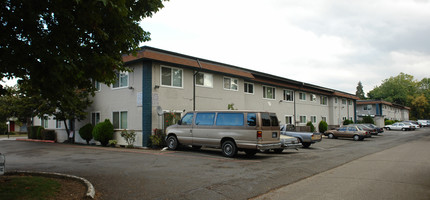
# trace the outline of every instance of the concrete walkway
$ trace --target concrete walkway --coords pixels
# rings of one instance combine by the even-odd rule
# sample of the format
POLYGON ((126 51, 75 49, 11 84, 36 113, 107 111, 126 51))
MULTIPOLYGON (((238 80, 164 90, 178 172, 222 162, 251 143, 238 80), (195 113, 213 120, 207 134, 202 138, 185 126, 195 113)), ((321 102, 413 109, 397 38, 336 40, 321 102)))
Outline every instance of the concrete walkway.
POLYGON ((420 140, 411 142, 364 157, 333 169, 278 189, 277 189, 253 199, 262 200, 291 199, 346 200, 356 200, 360 199, 371 200, 379 200, 430 199, 430 137, 424 137, 420 140))

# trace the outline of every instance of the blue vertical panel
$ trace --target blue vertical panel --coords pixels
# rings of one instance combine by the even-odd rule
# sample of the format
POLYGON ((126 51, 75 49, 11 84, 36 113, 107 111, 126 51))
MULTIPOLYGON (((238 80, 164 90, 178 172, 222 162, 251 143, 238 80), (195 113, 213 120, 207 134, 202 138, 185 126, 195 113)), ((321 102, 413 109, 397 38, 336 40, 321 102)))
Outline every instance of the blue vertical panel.
POLYGON ((144 61, 143 63, 142 86, 142 146, 144 147, 148 147, 149 142, 149 138, 151 134, 152 130, 152 62, 150 61, 144 61))
POLYGON ((377 115, 377 116, 382 114, 381 111, 381 105, 379 104, 375 104, 376 106, 376 110, 375 108, 376 112, 375 115, 377 115))
POLYGON ((353 104, 354 108, 353 111, 354 109, 354 122, 357 123, 357 107, 356 100, 353 100, 353 104))

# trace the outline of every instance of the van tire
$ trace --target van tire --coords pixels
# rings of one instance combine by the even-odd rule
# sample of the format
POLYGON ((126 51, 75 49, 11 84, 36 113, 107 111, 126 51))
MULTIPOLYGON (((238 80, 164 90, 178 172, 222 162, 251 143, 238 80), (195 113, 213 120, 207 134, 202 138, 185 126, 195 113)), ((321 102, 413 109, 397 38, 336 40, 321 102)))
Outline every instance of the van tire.
POLYGON ((222 143, 222 152, 223 156, 231 158, 235 156, 236 155, 238 150, 235 143, 231 140, 227 140, 222 143))
POLYGON ((178 141, 176 137, 177 136, 171 135, 167 138, 167 140, 166 141, 168 149, 171 150, 176 150, 178 146, 178 141))

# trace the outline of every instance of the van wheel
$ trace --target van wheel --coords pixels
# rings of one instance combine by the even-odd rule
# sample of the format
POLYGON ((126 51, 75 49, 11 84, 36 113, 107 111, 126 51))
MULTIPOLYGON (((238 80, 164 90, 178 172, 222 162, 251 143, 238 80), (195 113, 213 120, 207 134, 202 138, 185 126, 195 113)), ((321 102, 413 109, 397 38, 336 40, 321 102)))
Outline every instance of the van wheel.
POLYGON ((227 140, 222 143, 222 152, 223 156, 232 158, 233 157, 237 154, 237 150, 238 151, 236 146, 234 142, 230 140, 227 140))
POLYGON ((168 149, 172 150, 176 150, 178 146, 178 142, 177 138, 173 135, 172 135, 168 137, 166 143, 167 141, 167 145, 168 149))
POLYGON ((284 149, 282 148, 280 149, 274 149, 274 152, 280 154, 278 153, 282 153, 284 149))
POLYGON ((358 135, 354 135, 353 138, 354 141, 356 141, 360 140, 360 136, 358 135))
POLYGON ((247 156, 254 156, 257 152, 257 150, 249 149, 245 149, 247 150, 244 150, 247 156))

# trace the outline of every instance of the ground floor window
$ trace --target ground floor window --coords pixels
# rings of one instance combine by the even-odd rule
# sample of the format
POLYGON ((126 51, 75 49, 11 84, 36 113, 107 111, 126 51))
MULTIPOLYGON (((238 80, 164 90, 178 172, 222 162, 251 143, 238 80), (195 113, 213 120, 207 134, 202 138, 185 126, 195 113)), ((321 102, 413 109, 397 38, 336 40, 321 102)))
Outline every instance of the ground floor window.
POLYGON ((113 123, 114 129, 127 129, 128 125, 127 117, 128 113, 127 111, 119 111, 117 112, 113 112, 113 123))
POLYGON ((43 118, 41 120, 42 127, 46 128, 44 129, 48 128, 48 120, 49 120, 48 116, 43 116, 43 118))
POLYGON ((316 123, 317 121, 316 117, 317 118, 316 116, 311 116, 311 121, 312 123, 316 123))
POLYGON ((306 116, 300 116, 300 123, 306 124, 307 122, 306 116))
POLYGON ((321 121, 327 122, 327 118, 325 117, 321 117, 321 121))
POLYGON ((91 122, 93 126, 98 125, 96 124, 100 123, 100 113, 98 112, 93 112, 91 115, 91 122))
POLYGON ((291 116, 285 116, 285 120, 286 124, 293 124, 293 117, 291 116))
POLYGON ((62 128, 62 121, 57 119, 56 122, 56 128, 58 129, 62 128))

